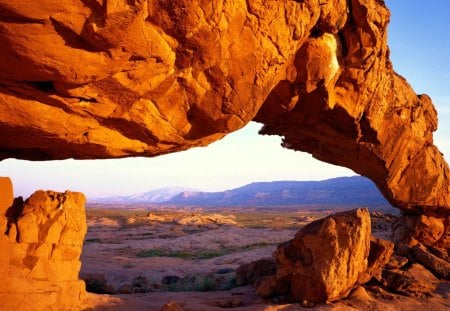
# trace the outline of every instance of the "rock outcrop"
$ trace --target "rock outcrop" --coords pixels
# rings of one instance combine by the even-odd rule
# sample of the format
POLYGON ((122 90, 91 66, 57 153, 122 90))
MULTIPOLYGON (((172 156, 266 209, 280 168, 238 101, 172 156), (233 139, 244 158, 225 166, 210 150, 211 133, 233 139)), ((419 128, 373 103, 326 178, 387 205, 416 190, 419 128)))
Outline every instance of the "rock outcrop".
POLYGON ((429 245, 434 245, 449 249, 450 247, 450 215, 438 217, 434 216, 420 215, 401 215, 392 225, 393 232, 392 236, 392 240, 397 243, 403 243, 411 246, 419 243, 423 243, 429 245))
POLYGON ((84 211, 85 198, 82 194, 73 192, 58 193, 50 191, 38 191, 23 203, 19 201, 13 204, 13 195, 11 183, 8 178, 0 178, 0 221, 2 228, 0 235, 0 298, 0 309, 5 311, 14 310, 70 310, 79 305, 85 294, 85 283, 77 278, 81 265, 79 259, 84 238, 87 229, 84 211))
POLYGON ((298 231, 294 239, 279 246, 275 253, 277 268, 276 275, 264 278, 256 291, 263 296, 289 295, 295 301, 300 302, 304 300, 315 303, 337 300, 346 297, 355 284, 362 279, 367 280, 368 261, 370 248, 370 236, 371 232, 370 217, 367 209, 358 209, 353 211, 338 213, 316 221, 307 225, 298 231))
POLYGON ((261 133, 282 135, 284 147, 311 153, 320 160, 347 167, 372 179, 392 204, 410 213, 448 215, 450 204, 450 173, 442 155, 433 144, 432 134, 437 128, 436 112, 428 96, 415 94, 407 82, 393 71, 386 42, 389 13, 382 0, 332 0, 320 3, 316 0, 223 1, 181 0, 176 2, 165 0, 137 0, 42 2, 0 0, 0 43, 0 117, 0 158, 11 157, 36 160, 75 158, 107 158, 131 156, 153 156, 208 144, 254 120, 265 124, 261 133))
POLYGON ((438 279, 429 271, 419 264, 415 263, 411 265, 411 266, 404 270, 393 269, 391 270, 384 270, 383 274, 384 281, 386 286, 392 290, 406 295, 416 295, 420 296, 424 294, 428 294, 434 291, 437 287, 439 283, 438 279))

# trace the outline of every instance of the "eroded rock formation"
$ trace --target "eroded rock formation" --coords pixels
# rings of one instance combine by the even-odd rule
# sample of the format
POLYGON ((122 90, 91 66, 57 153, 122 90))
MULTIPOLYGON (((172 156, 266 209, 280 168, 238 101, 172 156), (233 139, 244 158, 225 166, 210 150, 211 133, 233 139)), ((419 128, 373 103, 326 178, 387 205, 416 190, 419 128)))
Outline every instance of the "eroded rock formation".
POLYGON ((238 284, 254 283, 257 293, 265 298, 271 298, 275 301, 291 302, 301 302, 302 306, 306 307, 327 301, 334 301, 347 297, 354 297, 356 293, 347 295, 353 291, 361 291, 361 285, 373 292, 382 293, 387 291, 409 296, 422 297, 433 292, 442 280, 450 280, 450 267, 448 250, 420 244, 410 247, 404 244, 399 244, 394 247, 394 243, 371 236, 371 221, 367 209, 358 209, 353 211, 341 212, 313 222, 300 229, 292 240, 278 246, 272 258, 266 258, 243 265, 237 269, 236 274, 238 284))
POLYGON ((263 133, 283 136, 284 147, 310 152, 320 160, 348 167, 372 179, 392 204, 410 213, 424 213, 440 217, 448 214, 450 203, 449 169, 441 154, 433 144, 432 133, 437 127, 436 112, 428 96, 415 94, 406 81, 392 70, 386 41, 389 12, 381 0, 326 1, 260 0, 216 1, 194 0, 168 1, 126 0, 70 0, 63 3, 51 1, 0 1, 0 59, 0 158, 12 157, 37 160, 71 158, 103 158, 133 156, 152 156, 208 144, 254 120, 264 123, 263 133))
POLYGON ((358 281, 366 282, 371 278, 366 276, 369 265, 370 238, 371 234, 370 217, 367 209, 358 209, 354 211, 335 214, 307 225, 298 231, 294 239, 278 246, 275 255, 277 267, 276 275, 267 277, 262 281, 258 288, 258 292, 263 296, 267 297, 281 295, 290 295, 294 301, 300 301, 306 300, 316 303, 328 301, 334 301, 346 297, 350 291, 358 281))
POLYGON ((8 178, 0 178, 0 279, 0 310, 71 310, 78 305, 85 294, 85 283, 77 278, 81 265, 79 259, 85 234, 87 229, 84 208, 85 199, 82 194, 73 192, 58 193, 50 191, 37 191, 25 202, 18 200, 13 201, 12 185, 8 178))

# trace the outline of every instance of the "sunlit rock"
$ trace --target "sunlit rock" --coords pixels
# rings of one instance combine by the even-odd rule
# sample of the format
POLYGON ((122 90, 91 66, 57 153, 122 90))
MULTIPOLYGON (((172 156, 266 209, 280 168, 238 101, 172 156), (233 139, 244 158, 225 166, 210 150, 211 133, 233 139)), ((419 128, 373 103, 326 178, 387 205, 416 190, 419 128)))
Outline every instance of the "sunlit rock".
POLYGON ((70 192, 60 193, 49 191, 38 191, 22 204, 12 204, 12 188, 9 179, 1 178, 0 185, 1 221, 7 223, 6 230, 0 233, 0 276, 2 280, 0 284, 0 310, 67 310, 76 308, 85 296, 85 283, 77 278, 81 266, 80 257, 83 241, 87 230, 84 210, 85 198, 81 193, 70 192))
POLYGON ((275 276, 264 279, 259 286, 258 291, 262 296, 290 295, 293 300, 300 302, 304 300, 316 303, 337 300, 346 297, 355 284, 365 275, 368 268, 368 262, 370 246, 370 236, 371 232, 370 217, 367 209, 358 209, 353 211, 338 213, 311 223, 299 230, 294 239, 279 246, 275 254, 277 266, 277 271, 275 276))

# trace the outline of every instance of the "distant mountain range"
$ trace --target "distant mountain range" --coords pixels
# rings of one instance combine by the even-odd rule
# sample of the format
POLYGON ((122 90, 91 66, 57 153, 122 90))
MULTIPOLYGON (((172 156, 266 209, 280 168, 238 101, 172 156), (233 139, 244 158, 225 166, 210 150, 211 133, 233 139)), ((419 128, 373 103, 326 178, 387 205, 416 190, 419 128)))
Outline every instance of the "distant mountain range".
POLYGON ((165 187, 163 188, 155 189, 147 192, 135 194, 128 196, 115 196, 100 198, 95 198, 89 199, 89 203, 94 203, 117 204, 125 204, 148 203, 161 203, 170 201, 173 198, 184 192, 197 192, 198 190, 192 188, 174 187, 165 187))
POLYGON ((183 188, 163 188, 129 196, 116 196, 98 199, 90 199, 88 203, 121 204, 160 204, 192 206, 265 206, 288 205, 324 205, 347 206, 366 206, 370 207, 385 206, 390 206, 371 180, 360 176, 342 177, 319 181, 289 181, 255 182, 235 189, 218 192, 204 192, 183 188))

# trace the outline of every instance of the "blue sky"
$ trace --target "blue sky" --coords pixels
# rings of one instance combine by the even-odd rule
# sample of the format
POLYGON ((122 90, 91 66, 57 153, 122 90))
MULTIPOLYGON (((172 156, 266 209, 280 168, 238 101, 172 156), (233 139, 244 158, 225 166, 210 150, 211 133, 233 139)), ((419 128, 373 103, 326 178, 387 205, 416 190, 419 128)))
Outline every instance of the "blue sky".
MULTIPOLYGON (((12 177, 16 195, 28 196, 34 191, 40 189, 49 189, 63 191, 67 189, 84 192, 88 197, 131 194, 167 186, 183 186, 208 191, 223 190, 240 186, 253 181, 286 180, 319 180, 333 177, 355 175, 352 171, 315 160, 308 154, 280 148, 280 136, 258 136, 259 124, 251 123, 246 127, 205 148, 197 148, 182 152, 154 158, 135 158, 112 160, 32 162, 8 159, 0 162, 0 175, 12 177)), ((437 0, 426 2, 422 0, 388 0, 387 4, 391 9, 391 24, 389 30, 389 41, 394 68, 409 81, 417 93, 426 93, 431 96, 439 114, 439 128, 435 136, 435 142, 449 161, 450 157, 450 34, 447 16, 450 11, 450 0, 437 0)))

